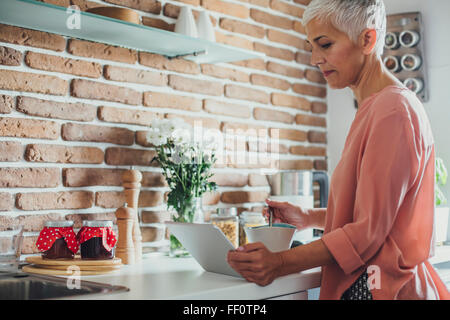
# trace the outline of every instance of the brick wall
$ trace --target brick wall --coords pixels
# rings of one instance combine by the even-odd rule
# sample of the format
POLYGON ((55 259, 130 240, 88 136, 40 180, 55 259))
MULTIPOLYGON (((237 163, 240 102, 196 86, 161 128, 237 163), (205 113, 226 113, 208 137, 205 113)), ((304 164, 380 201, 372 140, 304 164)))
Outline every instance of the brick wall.
MULTIPOLYGON (((44 221, 51 219, 74 219, 78 228, 83 219, 114 219, 114 210, 123 204, 121 173, 132 166, 144 173, 139 201, 144 247, 151 251, 164 237, 164 230, 158 223, 169 218, 163 198, 167 188, 159 169, 148 164, 155 152, 145 143, 146 126, 155 118, 183 117, 187 121, 201 120, 204 126, 224 131, 228 129, 258 129, 260 136, 250 137, 239 147, 227 145, 227 151, 248 154, 268 151, 267 138, 274 129, 279 129, 278 164, 281 169, 307 169, 326 170, 326 85, 319 71, 309 65, 310 54, 300 19, 309 0, 228 0, 184 0, 180 1, 126 0, 86 1, 80 0, 43 0, 61 6, 77 5, 82 9, 103 5, 119 5, 139 10, 143 24, 172 31, 181 5, 189 5, 195 12, 205 8, 211 15, 218 42, 264 53, 266 58, 228 63, 199 65, 183 59, 168 60, 163 56, 79 40, 70 39, 57 35, 0 24, 0 227, 22 223, 26 232, 23 253, 37 253, 34 243, 44 221), (261 143, 254 143, 254 139, 260 139, 261 143)), ((216 166, 214 179, 219 185, 218 191, 204 196, 203 202, 206 210, 221 206, 236 206, 242 209, 259 210, 270 189, 258 166, 228 160, 216 166)))

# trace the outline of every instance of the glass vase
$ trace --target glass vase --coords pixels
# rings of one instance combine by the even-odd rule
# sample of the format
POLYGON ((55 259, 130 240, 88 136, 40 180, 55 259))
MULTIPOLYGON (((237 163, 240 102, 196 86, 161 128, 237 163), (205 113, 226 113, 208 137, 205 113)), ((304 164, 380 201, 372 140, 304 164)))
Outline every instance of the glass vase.
MULTIPOLYGON (((172 220, 176 222, 199 223, 204 223, 204 213, 202 207, 202 201, 201 197, 193 197, 186 200, 179 212, 174 213, 172 216, 172 220)), ((189 253, 184 247, 181 243, 174 235, 170 234, 170 244, 169 257, 190 257, 189 253)))

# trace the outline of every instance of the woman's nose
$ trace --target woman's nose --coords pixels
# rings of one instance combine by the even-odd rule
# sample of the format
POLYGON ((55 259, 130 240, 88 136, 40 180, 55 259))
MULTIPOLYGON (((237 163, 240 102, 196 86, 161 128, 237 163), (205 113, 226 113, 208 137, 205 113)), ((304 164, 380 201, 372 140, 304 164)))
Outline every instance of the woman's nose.
POLYGON ((324 64, 325 62, 325 61, 324 57, 313 48, 312 51, 310 64, 317 67, 321 64, 324 64))

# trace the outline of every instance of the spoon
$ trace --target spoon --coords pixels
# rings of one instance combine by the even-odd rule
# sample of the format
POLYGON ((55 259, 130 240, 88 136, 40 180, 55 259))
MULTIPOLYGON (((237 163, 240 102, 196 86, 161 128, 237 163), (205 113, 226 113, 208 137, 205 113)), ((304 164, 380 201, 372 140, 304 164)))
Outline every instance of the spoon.
POLYGON ((269 206, 269 208, 268 208, 270 216, 269 217, 269 227, 272 227, 273 215, 273 208, 269 206))

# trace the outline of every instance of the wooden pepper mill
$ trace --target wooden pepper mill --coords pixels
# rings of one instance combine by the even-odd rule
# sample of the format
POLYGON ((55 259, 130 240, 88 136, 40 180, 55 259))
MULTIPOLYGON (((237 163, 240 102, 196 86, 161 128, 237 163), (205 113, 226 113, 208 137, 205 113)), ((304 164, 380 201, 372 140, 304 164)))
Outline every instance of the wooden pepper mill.
POLYGON ((125 171, 122 176, 125 197, 128 207, 134 209, 134 219, 133 230, 132 234, 135 251, 135 261, 138 262, 142 260, 142 238, 139 224, 138 213, 138 203, 142 177, 141 171, 131 169, 125 171))
POLYGON ((135 211, 133 208, 129 208, 126 202, 123 207, 117 209, 115 213, 117 219, 117 223, 119 235, 116 250, 114 255, 121 259, 123 264, 134 264, 136 259, 135 258, 135 250, 133 240, 133 230, 135 215, 135 211))

